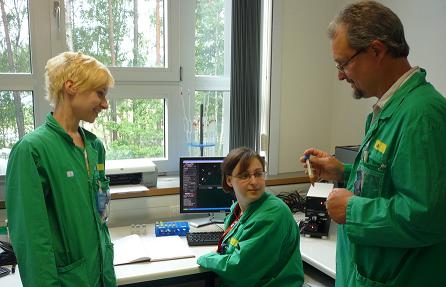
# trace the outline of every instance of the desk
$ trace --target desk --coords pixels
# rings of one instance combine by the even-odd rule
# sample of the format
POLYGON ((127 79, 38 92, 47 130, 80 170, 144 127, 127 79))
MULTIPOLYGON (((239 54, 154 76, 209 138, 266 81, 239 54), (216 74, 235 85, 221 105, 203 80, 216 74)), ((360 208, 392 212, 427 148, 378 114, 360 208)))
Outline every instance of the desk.
MULTIPOLYGON (((196 258, 190 258, 153 262, 145 262, 129 264, 125 265, 115 266, 115 271, 118 285, 124 285, 140 283, 145 282, 153 282, 157 280, 172 279, 168 282, 175 285, 175 278, 183 282, 188 279, 200 280, 207 279, 212 280, 215 276, 214 274, 201 268, 196 262, 198 257, 209 252, 216 250, 216 246, 196 246, 190 247, 196 258)), ((10 275, 0 278, 0 286, 5 287, 17 287, 22 286, 18 270, 18 267, 15 274, 10 275)), ((125 227, 111 228, 109 229, 112 240, 124 237, 130 234, 130 226, 125 227)), ((147 236, 155 236, 154 231, 154 224, 147 224, 147 236)), ((200 228, 200 231, 215 230, 219 230, 217 226, 207 226, 200 228)), ((186 237, 181 238, 187 243, 186 237)), ((194 231, 193 227, 190 231, 194 231)))
MULTIPOLYGON (((199 266, 196 262, 198 257, 209 252, 216 250, 216 246, 193 246, 195 247, 190 247, 196 258, 190 258, 153 262, 146 262, 115 266, 115 271, 117 279, 118 285, 123 285, 141 282, 151 281, 169 278, 173 278, 183 276, 189 276, 195 274, 199 274, 204 272, 212 274, 199 266)), ((128 225, 127 227, 111 228, 110 233, 112 240, 124 237, 125 236, 130 235, 130 228, 128 225)), ((154 224, 147 224, 147 236, 155 237, 154 230, 154 224)), ((215 226, 207 226, 200 228, 200 231, 220 230, 215 226)), ((181 238, 187 243, 186 237, 181 238)), ((194 231, 193 227, 190 231, 194 231)))
MULTIPOLYGON (((184 276, 200 279, 213 278, 213 274, 200 267, 196 262, 197 258, 202 255, 216 249, 215 246, 190 247, 196 257, 191 258, 154 262, 146 262, 115 266, 117 281, 119 285, 131 285, 143 282, 172 279, 182 278, 184 283, 184 276)), ((328 239, 324 239, 301 237, 301 241, 300 248, 302 256, 302 260, 335 279, 335 267, 336 237, 337 225, 332 222, 328 239)), ((17 287, 22 286, 18 272, 13 275, 9 275, 0 279, 0 285, 3 287, 17 287)), ((124 227, 110 228, 111 239, 115 239, 130 235, 130 226, 124 227)), ((154 224, 147 224, 147 231, 148 236, 154 236, 154 224)), ((216 230, 218 227, 212 226, 201 227, 199 231, 216 230)), ((299 220, 303 218, 303 214, 300 213, 295 215, 295 219, 299 220)), ((186 237, 182 239, 186 242, 186 237)), ((194 231, 193 227, 190 231, 194 231)))

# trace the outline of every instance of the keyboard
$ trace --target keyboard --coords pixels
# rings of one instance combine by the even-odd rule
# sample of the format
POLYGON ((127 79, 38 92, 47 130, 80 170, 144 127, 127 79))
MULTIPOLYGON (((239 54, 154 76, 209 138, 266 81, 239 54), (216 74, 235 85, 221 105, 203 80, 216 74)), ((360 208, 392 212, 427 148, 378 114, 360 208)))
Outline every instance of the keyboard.
POLYGON ((221 236, 223 235, 223 231, 213 231, 211 232, 191 232, 186 234, 187 241, 189 246, 196 246, 213 245, 217 245, 221 236))

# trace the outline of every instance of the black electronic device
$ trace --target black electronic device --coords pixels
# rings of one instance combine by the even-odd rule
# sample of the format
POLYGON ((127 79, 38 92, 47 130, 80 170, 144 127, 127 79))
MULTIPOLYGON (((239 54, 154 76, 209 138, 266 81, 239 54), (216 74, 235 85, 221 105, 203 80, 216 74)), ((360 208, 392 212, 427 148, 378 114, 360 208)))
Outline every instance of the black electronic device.
POLYGON ((335 149, 335 157, 342 162, 345 163, 353 164, 357 155, 360 146, 358 145, 352 145, 348 146, 336 146, 335 149))
POLYGON ((17 264, 17 260, 15 255, 11 244, 7 242, 3 241, 0 241, 0 249, 2 249, 2 251, 0 254, 0 266, 9 265, 13 265, 11 269, 13 274, 15 271, 15 267, 17 264))
MULTIPOLYGON (((359 145, 351 145, 349 146, 336 146, 335 149, 335 157, 340 161, 346 164, 353 164, 358 153, 358 151, 360 147, 359 145)), ((344 188, 346 183, 344 182, 339 182, 335 185, 339 188, 344 188)))
POLYGON ((180 160, 180 213, 205 213, 209 215, 207 218, 190 221, 189 224, 194 227, 197 227, 213 223, 222 223, 224 218, 229 211, 231 206, 236 199, 234 193, 226 193, 223 189, 221 183, 221 167, 224 157, 181 157, 180 160))
POLYGON ((220 239, 223 234, 223 231, 213 231, 211 232, 197 232, 187 233, 186 237, 189 246, 194 246, 213 245, 217 245, 220 239))
POLYGON ((0 266, 0 277, 6 276, 6 275, 10 274, 10 270, 8 268, 0 266))
POLYGON ((305 216, 304 220, 300 221, 299 226, 301 234, 310 237, 327 238, 328 236, 331 220, 326 209, 325 202, 328 195, 329 194, 325 195, 318 192, 312 192, 311 187, 306 198, 305 216))

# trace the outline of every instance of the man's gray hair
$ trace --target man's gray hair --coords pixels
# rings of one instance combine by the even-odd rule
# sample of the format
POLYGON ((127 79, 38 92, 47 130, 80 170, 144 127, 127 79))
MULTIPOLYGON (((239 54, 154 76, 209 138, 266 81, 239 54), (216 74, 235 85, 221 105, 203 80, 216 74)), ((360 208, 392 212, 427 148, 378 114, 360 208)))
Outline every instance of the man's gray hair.
POLYGON ((329 25, 328 34, 332 40, 337 30, 340 25, 346 25, 347 31, 347 39, 350 46, 357 50, 367 48, 373 40, 380 40, 387 47, 390 54, 396 58, 403 57, 407 57, 409 53, 409 47, 405 39, 403 26, 397 15, 387 7, 374 1, 361 1, 347 6, 344 10, 340 11, 339 13, 329 25))

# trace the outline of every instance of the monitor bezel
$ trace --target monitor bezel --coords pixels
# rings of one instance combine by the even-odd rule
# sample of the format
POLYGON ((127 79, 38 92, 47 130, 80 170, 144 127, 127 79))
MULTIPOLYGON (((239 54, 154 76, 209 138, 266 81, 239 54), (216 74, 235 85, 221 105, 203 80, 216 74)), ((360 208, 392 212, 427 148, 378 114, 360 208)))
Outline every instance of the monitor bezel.
MULTIPOLYGON (((204 157, 197 156, 193 157, 180 157, 179 164, 179 173, 180 184, 179 188, 180 204, 180 214, 193 214, 220 213, 227 213, 230 211, 230 207, 222 209, 209 209, 191 210, 187 209, 186 211, 184 208, 184 201, 183 197, 184 193, 183 186, 183 163, 184 161, 207 160, 212 160, 219 161, 222 163, 225 157, 220 156, 204 157)), ((222 192, 226 192, 223 190, 222 188, 222 192)))

